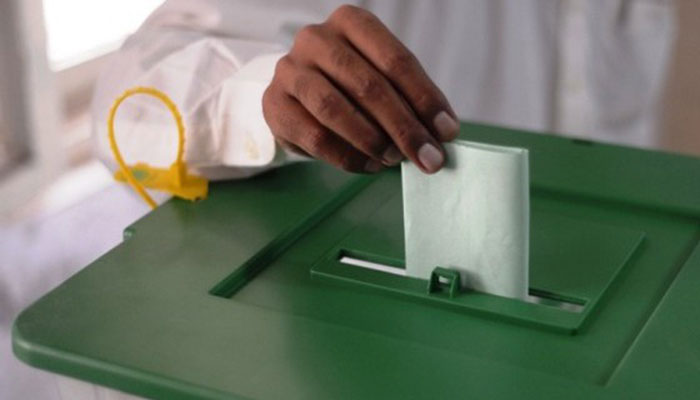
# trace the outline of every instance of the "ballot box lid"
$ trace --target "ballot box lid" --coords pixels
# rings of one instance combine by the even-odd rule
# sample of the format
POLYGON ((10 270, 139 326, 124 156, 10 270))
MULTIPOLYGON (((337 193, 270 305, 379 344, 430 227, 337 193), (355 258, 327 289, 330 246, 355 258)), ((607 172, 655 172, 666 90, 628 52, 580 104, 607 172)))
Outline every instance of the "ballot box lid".
POLYGON ((437 268, 433 281, 402 276, 404 251, 400 171, 394 168, 373 176, 347 174, 316 162, 298 163, 245 180, 213 183, 209 198, 197 203, 172 199, 124 230, 124 241, 23 311, 13 325, 13 348, 17 357, 34 366, 131 393, 154 398, 464 398, 518 399, 527 398, 696 398, 700 390, 700 245, 700 159, 690 157, 474 124, 463 124, 460 137, 470 140, 529 149, 531 185, 530 302, 450 288, 451 271, 437 268), (385 265, 387 272, 350 264, 361 262, 385 265))

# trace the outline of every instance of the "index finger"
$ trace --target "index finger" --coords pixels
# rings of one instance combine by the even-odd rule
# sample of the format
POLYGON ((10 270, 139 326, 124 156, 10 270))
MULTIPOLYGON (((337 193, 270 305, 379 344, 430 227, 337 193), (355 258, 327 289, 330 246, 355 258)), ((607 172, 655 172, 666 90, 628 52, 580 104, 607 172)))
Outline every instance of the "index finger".
POLYGON ((360 53, 396 87, 426 127, 430 129, 435 137, 443 141, 453 140, 457 135, 459 128, 456 115, 443 93, 429 77, 416 58, 393 34, 378 18, 368 11, 352 6, 342 6, 332 14, 329 20, 360 53))

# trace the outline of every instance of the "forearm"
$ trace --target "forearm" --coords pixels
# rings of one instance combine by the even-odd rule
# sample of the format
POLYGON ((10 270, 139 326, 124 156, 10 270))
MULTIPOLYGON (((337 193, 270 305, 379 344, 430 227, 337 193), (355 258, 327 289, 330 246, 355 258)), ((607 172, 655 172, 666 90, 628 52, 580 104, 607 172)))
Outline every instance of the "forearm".
MULTIPOLYGON (((136 86, 152 86, 166 93, 175 103, 183 115, 186 136, 184 160, 206 176, 215 179, 247 176, 289 160, 287 153, 278 149, 262 114, 261 97, 272 77, 274 66, 285 47, 285 35, 293 35, 293 31, 286 31, 284 26, 301 24, 313 15, 291 15, 283 13, 264 30, 244 25, 242 15, 239 20, 232 20, 230 4, 251 8, 246 2, 226 2, 216 1, 198 2, 195 8, 191 2, 171 1, 154 13, 138 32, 128 39, 122 48, 113 56, 98 83, 93 102, 93 130, 97 153, 111 169, 115 167, 107 139, 107 114, 114 99, 126 89, 136 86)), ((138 161, 167 167, 175 156, 175 128, 168 110, 146 96, 135 96, 124 103, 117 114, 115 126, 117 141, 128 164, 138 161)))

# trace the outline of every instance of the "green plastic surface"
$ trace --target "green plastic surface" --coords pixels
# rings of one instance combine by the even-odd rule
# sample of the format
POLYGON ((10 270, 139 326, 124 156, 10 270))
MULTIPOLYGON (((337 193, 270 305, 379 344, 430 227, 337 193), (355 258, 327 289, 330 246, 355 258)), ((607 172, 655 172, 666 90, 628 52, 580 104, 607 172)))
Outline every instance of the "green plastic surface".
POLYGON ((531 295, 578 305, 574 311, 473 292, 450 292, 438 282, 431 292, 426 281, 341 264, 338 257, 346 255, 399 267, 403 266, 403 221, 399 171, 394 169, 375 176, 351 176, 315 162, 288 166, 249 180, 212 184, 209 199, 198 203, 171 200, 125 230, 125 241, 28 308, 16 319, 12 334, 15 355, 31 365, 140 395, 166 399, 191 398, 427 398, 478 398, 501 399, 546 398, 616 399, 698 398, 700 385, 700 159, 464 123, 463 139, 529 148, 531 166, 531 295))

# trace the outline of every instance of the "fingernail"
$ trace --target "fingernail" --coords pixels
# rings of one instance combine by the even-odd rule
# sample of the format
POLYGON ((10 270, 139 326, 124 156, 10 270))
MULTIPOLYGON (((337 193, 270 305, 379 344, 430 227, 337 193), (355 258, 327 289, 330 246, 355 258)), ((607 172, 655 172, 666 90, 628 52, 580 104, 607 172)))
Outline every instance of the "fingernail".
POLYGON ((371 173, 375 173, 380 171, 384 168, 383 167, 382 163, 373 159, 369 159, 366 164, 365 167, 365 171, 371 173))
POLYGON ((433 122, 438 134, 440 141, 450 141, 456 138, 459 131, 459 126, 456 120, 449 115, 446 111, 440 111, 435 117, 433 122))
POLYGON ((383 159, 387 165, 392 166, 398 164, 403 158, 402 154, 395 145, 391 144, 383 154, 383 159))
POLYGON ((433 173, 438 171, 441 167, 443 163, 444 158, 441 152, 433 145, 429 143, 424 143, 426 144, 422 145, 418 152, 418 158, 420 162, 424 168, 429 173, 433 173))

